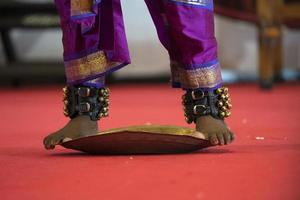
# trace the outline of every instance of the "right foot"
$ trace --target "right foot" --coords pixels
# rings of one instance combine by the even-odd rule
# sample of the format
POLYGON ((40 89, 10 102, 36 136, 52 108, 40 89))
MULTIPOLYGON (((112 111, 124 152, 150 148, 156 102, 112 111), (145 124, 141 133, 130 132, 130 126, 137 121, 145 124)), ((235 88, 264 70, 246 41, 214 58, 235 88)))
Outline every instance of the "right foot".
POLYGON ((51 134, 44 139, 44 145, 46 149, 54 149, 56 145, 57 145, 65 141, 71 140, 77 138, 92 135, 94 135, 98 133, 98 128, 97 121, 92 121, 89 116, 78 116, 77 118, 71 119, 65 127, 56 132, 51 134))
POLYGON ((204 116, 197 118, 196 125, 196 130, 205 134, 206 138, 210 141, 212 145, 227 145, 231 143, 234 139, 235 137, 223 120, 219 120, 214 118, 211 116, 204 116))
POLYGON ((229 117, 231 113, 229 111, 232 106, 230 102, 230 97, 228 92, 228 88, 222 87, 212 91, 194 90, 190 91, 186 91, 186 93, 183 97, 183 105, 187 123, 196 123, 196 130, 205 134, 205 137, 209 140, 212 145, 226 145, 231 143, 234 139, 234 135, 224 121, 224 117, 229 117))

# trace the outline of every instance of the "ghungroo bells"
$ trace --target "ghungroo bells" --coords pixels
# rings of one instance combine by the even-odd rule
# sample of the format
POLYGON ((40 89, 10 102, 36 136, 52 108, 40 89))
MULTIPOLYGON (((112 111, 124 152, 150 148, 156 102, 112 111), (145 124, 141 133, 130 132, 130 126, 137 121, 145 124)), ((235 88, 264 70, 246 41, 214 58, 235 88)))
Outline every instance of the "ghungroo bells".
POLYGON ((80 115, 86 115, 90 116, 91 120, 95 121, 108 116, 109 106, 109 88, 103 88, 99 89, 92 87, 79 86, 79 87, 72 86, 68 86, 63 88, 64 115, 71 118, 74 118, 80 115))
POLYGON ((192 90, 188 90, 185 95, 183 95, 182 99, 182 103, 184 107, 185 118, 187 123, 191 123, 195 122, 198 117, 206 115, 210 115, 215 118, 223 120, 225 118, 231 115, 230 109, 232 108, 230 97, 227 87, 222 87, 212 91, 192 90))

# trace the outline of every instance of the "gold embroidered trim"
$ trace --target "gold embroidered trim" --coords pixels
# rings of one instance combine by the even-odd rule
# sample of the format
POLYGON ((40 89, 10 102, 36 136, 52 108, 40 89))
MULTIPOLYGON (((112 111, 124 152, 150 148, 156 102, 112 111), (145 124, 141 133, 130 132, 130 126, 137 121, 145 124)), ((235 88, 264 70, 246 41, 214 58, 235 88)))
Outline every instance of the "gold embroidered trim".
POLYGON ((71 0, 71 16, 75 16, 80 15, 92 13, 92 10, 93 0, 71 0))
POLYGON ((175 62, 171 62, 172 80, 173 82, 177 82, 181 84, 181 87, 186 88, 192 89, 203 88, 211 88, 215 87, 222 82, 221 70, 220 67, 219 63, 216 64, 208 67, 191 70, 186 70, 181 67, 175 62))
POLYGON ((207 6, 210 2, 210 0, 170 0, 176 2, 189 4, 194 5, 203 6, 207 6))
POLYGON ((99 52, 94 53, 82 58, 73 60, 66 62, 65 61, 65 65, 66 75, 69 82, 72 82, 89 78, 90 77, 103 73, 121 64, 122 63, 116 62, 112 62, 107 59, 106 55, 103 51, 99 51, 99 52))

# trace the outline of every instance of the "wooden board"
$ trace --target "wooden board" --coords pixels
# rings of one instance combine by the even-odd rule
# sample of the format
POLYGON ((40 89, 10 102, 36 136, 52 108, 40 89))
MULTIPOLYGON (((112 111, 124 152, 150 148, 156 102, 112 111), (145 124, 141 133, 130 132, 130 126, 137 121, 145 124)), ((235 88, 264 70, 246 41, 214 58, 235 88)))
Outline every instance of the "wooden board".
POLYGON ((125 154, 157 154, 180 153, 190 152, 211 146, 210 142, 206 140, 204 134, 201 133, 189 128, 173 126, 161 126, 148 125, 144 126, 137 126, 108 130, 95 135, 79 138, 64 142, 61 145, 66 148, 80 151, 92 154, 118 154, 116 155, 125 154))

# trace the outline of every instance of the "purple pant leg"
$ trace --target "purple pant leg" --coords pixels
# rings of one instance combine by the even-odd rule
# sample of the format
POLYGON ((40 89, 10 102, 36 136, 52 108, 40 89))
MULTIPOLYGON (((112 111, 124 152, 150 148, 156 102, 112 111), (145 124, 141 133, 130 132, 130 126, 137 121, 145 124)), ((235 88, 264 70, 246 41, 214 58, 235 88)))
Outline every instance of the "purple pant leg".
POLYGON ((96 85, 99 83, 103 84, 105 75, 122 67, 130 63, 129 53, 125 33, 120 0, 54 0, 60 15, 63 37, 64 59, 66 75, 68 84, 79 84, 96 85))
POLYGON ((214 34, 214 27, 213 4, 212 0, 145 0, 157 29, 158 34, 161 41, 168 51, 170 56, 171 62, 172 80, 174 87, 181 87, 185 89, 197 89, 199 88, 209 90, 214 89, 221 86, 222 82, 220 67, 217 57, 217 43, 214 34))

